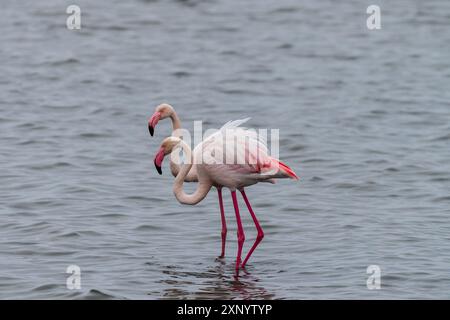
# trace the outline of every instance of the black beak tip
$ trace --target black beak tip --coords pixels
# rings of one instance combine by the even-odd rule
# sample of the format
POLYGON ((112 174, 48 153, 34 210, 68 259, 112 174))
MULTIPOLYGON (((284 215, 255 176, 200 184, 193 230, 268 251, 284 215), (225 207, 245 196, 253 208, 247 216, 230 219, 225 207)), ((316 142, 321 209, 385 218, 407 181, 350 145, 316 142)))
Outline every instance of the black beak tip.
POLYGON ((154 129, 150 124, 148 127, 150 135, 153 136, 154 134, 154 129))
POLYGON ((155 163, 154 161, 155 167, 157 171, 160 175, 162 175, 162 171, 161 167, 156 164, 156 160, 155 163))

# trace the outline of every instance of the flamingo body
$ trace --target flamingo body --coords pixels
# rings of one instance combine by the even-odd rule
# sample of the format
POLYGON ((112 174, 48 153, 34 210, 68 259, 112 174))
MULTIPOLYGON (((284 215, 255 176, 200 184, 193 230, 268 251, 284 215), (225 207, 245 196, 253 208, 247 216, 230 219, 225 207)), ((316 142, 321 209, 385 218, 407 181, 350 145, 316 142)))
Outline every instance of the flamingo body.
POLYGON ((249 120, 249 118, 240 120, 231 121, 224 125, 219 131, 208 137, 193 150, 194 159, 194 163, 198 163, 198 159, 202 158, 204 163, 196 164, 193 168, 197 167, 198 174, 206 177, 215 185, 226 187, 232 190, 240 189, 261 182, 273 182, 273 178, 289 178, 298 179, 293 170, 278 160, 268 155, 268 151, 265 141, 252 130, 240 127, 243 124, 249 120))
MULTIPOLYGON (((163 158, 174 150, 181 148, 190 160, 182 166, 171 162, 171 172, 176 175, 173 189, 175 197, 180 203, 193 205, 198 203, 204 199, 212 186, 217 187, 222 220, 222 251, 221 258, 224 254, 226 233, 227 232, 222 199, 222 186, 230 189, 236 216, 236 220, 238 228, 238 248, 236 260, 236 271, 238 272, 240 266, 244 267, 255 249, 264 237, 264 233, 245 193, 244 188, 260 182, 269 182, 273 183, 275 178, 289 178, 298 180, 297 176, 293 170, 285 164, 269 155, 265 142, 254 131, 239 126, 248 121, 249 118, 226 123, 219 131, 209 136, 192 150, 185 142, 178 137, 174 136, 164 139, 155 158, 155 166, 161 174, 161 165, 163 158), (241 256, 245 237, 236 196, 236 190, 240 190, 259 235, 241 265, 241 256), (184 181, 198 181, 197 188, 192 194, 186 194, 183 189, 184 181)), ((149 130, 153 135, 153 126, 151 130, 149 121, 149 130)))

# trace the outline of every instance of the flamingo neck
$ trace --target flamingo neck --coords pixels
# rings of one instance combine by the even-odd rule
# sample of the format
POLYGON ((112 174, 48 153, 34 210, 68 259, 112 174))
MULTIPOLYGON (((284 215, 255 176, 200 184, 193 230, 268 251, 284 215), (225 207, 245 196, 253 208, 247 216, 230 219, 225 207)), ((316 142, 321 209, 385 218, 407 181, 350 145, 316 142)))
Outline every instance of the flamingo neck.
POLYGON ((181 122, 177 114, 174 109, 170 116, 172 123, 172 132, 173 130, 172 136, 178 136, 179 134, 180 133, 176 133, 177 129, 181 129, 181 122))
MULTIPOLYGON (((181 127, 181 122, 175 110, 174 109, 170 116, 172 123, 172 136, 174 136, 180 138, 182 137, 181 130, 177 130, 182 128, 181 127)), ((173 176, 176 177, 180 171, 181 168, 179 164, 172 161, 172 158, 170 161, 170 169, 173 176)), ((186 178, 186 181, 197 181, 197 177, 196 176, 193 172, 189 172, 186 178)))
MULTIPOLYGON (((175 110, 173 110, 170 116, 172 123, 172 136, 181 137, 179 129, 181 128, 181 122, 175 110)), ((173 176, 176 177, 180 171, 180 165, 172 161, 172 158, 170 161, 170 169, 173 176)))
POLYGON ((173 187, 173 191, 175 196, 180 203, 185 204, 194 205, 198 203, 205 198, 210 189, 212 185, 207 179, 201 179, 199 175, 197 189, 191 194, 187 194, 183 189, 183 185, 184 181, 190 170, 193 164, 193 157, 192 152, 189 146, 183 141, 181 141, 180 144, 186 156, 191 160, 184 164, 181 168, 176 177, 173 187))

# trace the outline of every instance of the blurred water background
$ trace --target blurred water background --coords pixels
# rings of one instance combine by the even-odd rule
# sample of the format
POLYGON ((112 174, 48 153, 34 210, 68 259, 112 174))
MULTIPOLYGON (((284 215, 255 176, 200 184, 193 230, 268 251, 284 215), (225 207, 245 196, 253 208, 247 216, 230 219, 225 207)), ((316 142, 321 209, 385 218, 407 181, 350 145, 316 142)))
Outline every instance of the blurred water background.
MULTIPOLYGON (((309 299, 450 298, 450 283, 450 2, 442 0, 360 1, 237 1, 156 1, 26 0, 2 2, 0 30, 0 298, 63 299, 83 298, 146 299, 309 299), (228 120, 252 117, 248 125, 254 128, 280 128, 280 157, 301 176, 300 182, 280 181, 275 185, 263 184, 248 188, 247 193, 267 235, 238 279, 233 276, 236 247, 236 226, 230 196, 226 190, 224 199, 229 228, 226 260, 215 260, 220 251, 220 217, 215 190, 199 206, 178 205, 172 193, 172 179, 166 163, 162 177, 155 172, 152 159, 162 139, 170 134, 170 122, 161 121, 153 138, 148 135, 147 119, 160 102, 169 102, 176 108, 185 127, 192 130, 194 120, 203 120, 203 128, 218 128, 228 120), (371 3, 381 6, 382 30, 369 31, 366 26, 366 9, 371 3), (71 4, 80 5, 82 30, 67 30, 65 9, 71 4), (75 264, 81 268, 81 290, 66 289, 66 267, 75 264), (375 264, 381 268, 381 290, 368 290, 366 268, 375 264)), ((245 251, 251 246, 257 232, 241 200, 247 239, 245 251)))

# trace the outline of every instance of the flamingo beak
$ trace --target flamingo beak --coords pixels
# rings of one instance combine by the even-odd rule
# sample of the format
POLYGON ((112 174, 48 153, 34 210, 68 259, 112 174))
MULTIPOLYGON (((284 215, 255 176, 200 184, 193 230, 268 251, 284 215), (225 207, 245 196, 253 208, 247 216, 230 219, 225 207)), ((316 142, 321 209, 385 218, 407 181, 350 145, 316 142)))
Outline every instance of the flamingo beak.
POLYGON ((152 137, 154 133, 154 127, 155 129, 156 125, 160 119, 161 117, 161 113, 159 112, 155 112, 149 120, 148 125, 149 132, 152 137))
POLYGON ((161 166, 165 155, 164 148, 161 147, 155 156, 154 161, 155 167, 159 174, 161 175, 162 173, 161 166))

